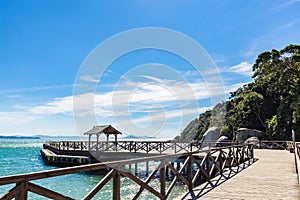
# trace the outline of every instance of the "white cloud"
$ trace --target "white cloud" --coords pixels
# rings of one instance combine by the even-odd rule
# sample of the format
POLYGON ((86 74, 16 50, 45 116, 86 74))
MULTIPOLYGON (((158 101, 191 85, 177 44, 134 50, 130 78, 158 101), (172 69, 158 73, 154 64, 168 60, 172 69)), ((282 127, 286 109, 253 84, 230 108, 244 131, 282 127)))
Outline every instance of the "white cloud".
POLYGON ((49 90, 62 88, 73 87, 73 84, 67 84, 65 85, 61 85, 45 86, 36 87, 20 88, 10 89, 4 90, 0 90, 0 94, 3 93, 8 93, 11 94, 7 96, 21 95, 20 94, 20 93, 29 92, 34 92, 46 90, 49 90))
MULTIPOLYGON (((159 105, 168 109, 175 104, 179 105, 180 104, 189 103, 189 101, 197 101, 205 98, 209 98, 210 94, 207 89, 205 83, 191 83, 177 82, 173 80, 166 80, 153 77, 147 77, 150 81, 149 83, 135 82, 127 82, 123 84, 131 85, 128 87, 124 87, 122 86, 112 91, 100 94, 99 93, 93 94, 86 94, 75 97, 81 99, 77 109, 84 109, 86 106, 86 100, 91 98, 94 100, 93 104, 95 107, 96 114, 104 116, 111 115, 112 107, 117 108, 139 107, 142 109, 147 109, 154 105, 159 105)), ((68 97, 56 98, 54 100, 43 105, 33 107, 29 109, 30 113, 38 115, 67 114, 71 114, 73 111, 73 96, 66 96, 68 97)), ((187 105, 180 105, 185 106, 187 105)))
POLYGON ((80 77, 80 80, 87 82, 94 83, 98 83, 99 81, 100 80, 96 78, 91 76, 84 76, 80 77))
POLYGON ((0 112, 0 125, 3 129, 3 127, 12 126, 20 125, 25 124, 29 122, 31 122, 37 119, 39 117, 29 114, 30 113, 16 112, 0 112))
POLYGON ((234 72, 235 73, 247 76, 252 76, 253 72, 252 71, 252 64, 251 64, 247 62, 241 62, 240 64, 230 67, 230 71, 234 72))
MULTIPOLYGON (((169 125, 170 122, 178 121, 178 130, 185 127, 180 127, 180 123, 185 125, 191 120, 214 105, 198 105, 199 100, 211 98, 211 95, 221 95, 224 88, 219 88, 221 83, 211 82, 209 90, 206 83, 201 81, 188 82, 184 79, 180 80, 165 79, 149 76, 144 76, 140 78, 147 80, 144 82, 125 79, 116 86, 113 91, 100 92, 83 94, 78 96, 68 96, 54 99, 42 105, 32 107, 26 110, 31 114, 42 117, 58 114, 69 115, 73 114, 73 104, 74 98, 77 98, 76 108, 84 111, 80 115, 90 112, 86 109, 90 106, 94 109, 96 116, 99 121, 112 124, 126 126, 130 120, 133 124, 143 126, 154 123, 153 127, 167 120, 169 125)), ((226 88, 227 90, 233 88, 226 88)))
POLYGON ((72 112, 73 108, 73 98, 72 96, 68 96, 67 97, 59 98, 55 98, 54 101, 50 102, 49 102, 44 105, 33 107, 29 109, 29 112, 33 114, 43 115, 47 115, 63 113, 67 114, 68 112, 69 114, 72 112))
MULTIPOLYGON (((76 108, 84 110, 88 107, 86 103, 91 103, 94 109, 96 116, 100 123, 109 123, 120 127, 125 126, 130 122, 139 126, 146 128, 157 127, 167 121, 168 131, 171 127, 177 130, 183 129, 186 124, 201 113, 213 107, 213 105, 198 105, 199 101, 211 98, 211 95, 221 95, 223 90, 227 93, 235 90, 243 85, 244 83, 227 86, 224 89, 220 88, 220 83, 211 82, 209 90, 206 83, 202 81, 185 82, 185 79, 179 80, 165 79, 149 76, 144 76, 145 82, 140 81, 126 80, 122 82, 111 91, 83 94, 75 97, 70 96, 55 98, 51 101, 44 104, 28 108, 29 107, 15 105, 14 108, 24 112, 4 112, 0 113, 0 121, 3 126, 23 125, 31 126, 33 131, 33 126, 40 119, 46 120, 53 115, 67 115, 69 118, 73 111, 73 104, 74 98, 78 98, 76 108), (89 98, 92 101, 88 102, 89 98), (151 127, 146 126, 151 125, 151 127)), ((232 70, 237 70, 240 68, 236 67, 232 70)), ((146 132, 150 134, 153 129, 146 132)), ((134 127, 129 130, 135 131, 134 127)), ((56 127, 49 127, 49 129, 56 127)), ((37 123, 35 126, 39 126, 37 123)))

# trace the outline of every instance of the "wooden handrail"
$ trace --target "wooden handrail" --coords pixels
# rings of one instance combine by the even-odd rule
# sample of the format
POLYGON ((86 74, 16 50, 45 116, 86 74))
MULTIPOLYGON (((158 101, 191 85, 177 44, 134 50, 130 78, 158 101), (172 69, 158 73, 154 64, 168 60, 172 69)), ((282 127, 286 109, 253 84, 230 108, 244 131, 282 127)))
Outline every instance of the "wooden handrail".
POLYGON ((147 190, 155 196, 161 199, 166 199, 169 195, 177 181, 180 180, 191 190, 200 183, 204 181, 209 181, 218 173, 222 173, 227 168, 233 167, 253 158, 253 144, 245 144, 241 145, 236 145, 225 147, 219 147, 211 150, 197 151, 179 154, 153 156, 144 158, 133 159, 85 165, 65 168, 25 174, 2 177, 0 177, 0 185, 11 184, 15 183, 16 187, 3 195, 0 199, 10 199, 15 197, 17 199, 26 199, 29 191, 49 198, 72 199, 49 189, 30 183, 34 180, 64 175, 103 169, 108 167, 112 169, 83 199, 91 199, 109 180, 113 180, 113 199, 120 199, 120 192, 121 188, 120 177, 122 175, 136 183, 140 188, 138 192, 135 195, 134 199, 138 198, 141 193, 145 190, 147 190), (124 170, 123 166, 131 164, 149 161, 155 161, 153 160, 161 162, 152 172, 146 180, 140 178, 132 174, 131 172, 124 170), (156 190, 149 185, 149 183, 159 172, 160 191, 156 190), (186 158, 182 166, 177 170, 171 165, 170 160, 175 160, 179 158, 186 158), (174 175, 173 179, 168 187, 166 184, 167 178, 165 173, 168 167, 174 175), (199 153, 206 153, 202 160, 198 160, 199 153), (187 169, 186 176, 183 169, 187 169))

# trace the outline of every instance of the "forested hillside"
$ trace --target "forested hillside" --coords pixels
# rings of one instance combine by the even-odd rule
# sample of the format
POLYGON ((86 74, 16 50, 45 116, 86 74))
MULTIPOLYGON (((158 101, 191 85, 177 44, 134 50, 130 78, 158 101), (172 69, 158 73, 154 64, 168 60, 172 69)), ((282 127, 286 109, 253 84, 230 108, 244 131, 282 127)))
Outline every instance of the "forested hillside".
POLYGON ((203 113, 189 124, 180 135, 181 138, 190 139, 200 139, 209 126, 219 126, 221 129, 221 135, 225 135, 232 139, 237 129, 242 127, 260 130, 267 133, 268 137, 275 140, 281 140, 291 139, 291 130, 294 129, 297 135, 297 140, 300 140, 300 45, 290 45, 279 51, 275 49, 259 54, 253 66, 253 82, 245 85, 232 93, 230 99, 215 106, 214 108, 203 113))

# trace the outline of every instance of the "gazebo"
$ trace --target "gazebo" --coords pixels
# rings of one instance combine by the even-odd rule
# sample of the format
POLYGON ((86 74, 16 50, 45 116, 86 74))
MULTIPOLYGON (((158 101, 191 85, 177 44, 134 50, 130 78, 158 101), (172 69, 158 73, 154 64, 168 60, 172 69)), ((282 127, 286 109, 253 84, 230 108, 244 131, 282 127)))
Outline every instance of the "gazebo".
MULTIPOLYGON (((98 147, 99 140, 99 136, 102 134, 105 134, 106 136, 106 147, 108 150, 109 137, 110 135, 114 135, 115 139, 115 142, 117 142, 117 135, 122 134, 121 132, 120 132, 116 129, 110 125, 102 125, 98 126, 95 126, 90 130, 83 134, 89 136, 88 146, 88 150, 90 150, 91 138, 94 135, 96 135, 97 147, 98 147)), ((97 149, 98 151, 98 148, 97 149)))

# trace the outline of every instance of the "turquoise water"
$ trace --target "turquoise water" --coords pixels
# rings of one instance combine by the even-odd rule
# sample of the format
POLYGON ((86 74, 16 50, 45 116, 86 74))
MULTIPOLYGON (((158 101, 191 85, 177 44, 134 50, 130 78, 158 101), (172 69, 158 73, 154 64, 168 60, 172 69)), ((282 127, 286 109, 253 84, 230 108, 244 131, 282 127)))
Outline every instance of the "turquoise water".
MULTIPOLYGON (((0 139, 0 176, 6 176, 41 171, 45 170, 56 169, 56 167, 45 165, 40 155, 40 150, 45 141, 41 140, 23 139, 14 139, 10 140, 6 139, 0 139)), ((61 176, 34 181, 34 183, 61 193, 76 199, 81 199, 104 177, 96 172, 92 173, 79 173, 61 176)), ((121 179, 121 199, 132 199, 134 191, 138 191, 139 187, 134 183, 123 177, 121 179)), ((112 199, 112 182, 108 182, 99 192, 94 199, 112 199)), ((171 194, 169 199, 171 199, 186 191, 185 187, 178 184, 171 194)), ((154 196, 144 190, 140 199, 158 199, 154 196)), ((5 185, 0 187, 0 195, 6 192, 15 185, 5 185)), ((155 179, 151 181, 151 186, 159 191, 159 179, 155 179)), ((29 193, 29 199, 43 199, 42 197, 31 193, 29 193)), ((150 166, 154 167, 158 163, 153 162, 150 166)), ((143 166, 139 166, 139 168, 144 168, 143 166)))

